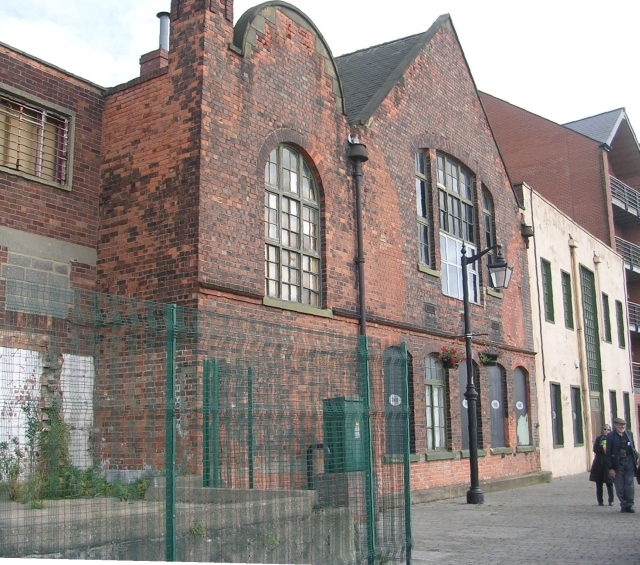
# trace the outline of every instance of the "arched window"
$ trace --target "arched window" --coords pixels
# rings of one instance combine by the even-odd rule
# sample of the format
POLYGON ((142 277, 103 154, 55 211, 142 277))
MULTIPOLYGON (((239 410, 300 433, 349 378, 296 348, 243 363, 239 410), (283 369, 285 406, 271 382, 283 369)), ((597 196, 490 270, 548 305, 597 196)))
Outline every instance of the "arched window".
POLYGON ((532 445, 530 427, 528 411, 528 377, 523 368, 517 367, 514 371, 514 395, 515 407, 516 425, 517 445, 532 445))
POLYGON ((506 376, 503 368, 499 366, 488 366, 489 391, 490 409, 491 431, 491 447, 506 447, 505 419, 509 417, 507 411, 506 382, 506 376))
MULTIPOLYGON (((453 159, 439 152, 436 159, 437 165, 437 178, 439 209, 442 286, 444 295, 463 299, 461 259, 461 250, 463 241, 467 248, 467 256, 477 252, 475 219, 473 199, 473 179, 469 171, 453 159)), ((478 269, 477 262, 468 265, 469 299, 473 302, 479 303, 479 290, 478 269)))
POLYGON ((419 263, 428 266, 432 266, 431 221, 431 217, 428 176, 426 163, 427 159, 423 150, 415 153, 415 178, 419 249, 419 263))
POLYGON ((428 355, 425 359, 426 424, 427 432, 427 450, 447 450, 448 444, 446 386, 446 375, 441 363, 437 359, 437 355, 428 355))
POLYGON ((386 348, 383 354, 384 372, 385 400, 384 408, 385 412, 386 455, 400 455, 404 453, 405 443, 406 424, 404 418, 405 409, 409 412, 410 452, 415 454, 415 426, 413 414, 414 403, 413 392, 413 362, 412 355, 407 352, 407 359, 404 359, 401 347, 393 346, 386 348), (409 398, 406 398, 408 390, 409 398))
POLYGON ((318 190, 310 168, 300 153, 286 145, 281 145, 272 151, 265 167, 265 292, 268 297, 320 307, 321 303, 320 215, 318 190))
MULTIPOLYGON (((469 450, 469 430, 468 407, 467 400, 464 395, 467 389, 467 372, 466 363, 464 362, 459 365, 460 403, 461 415, 462 450, 469 450)), ((477 422, 478 450, 483 448, 482 401, 478 368, 475 362, 472 363, 474 379, 474 385, 478 396, 476 404, 477 422)))

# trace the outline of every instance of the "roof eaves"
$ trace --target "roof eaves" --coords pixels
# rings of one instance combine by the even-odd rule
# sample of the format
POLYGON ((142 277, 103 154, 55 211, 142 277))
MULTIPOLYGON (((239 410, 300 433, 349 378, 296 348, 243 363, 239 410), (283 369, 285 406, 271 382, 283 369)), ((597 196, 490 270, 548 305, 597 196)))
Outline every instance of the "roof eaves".
POLYGON ((448 13, 437 18, 436 20, 428 30, 418 37, 415 44, 390 74, 382 85, 359 112, 348 121, 352 124, 360 124, 365 125, 380 105, 386 98, 391 90, 395 86, 409 66, 413 62, 425 45, 429 43, 444 22, 451 19, 448 13))

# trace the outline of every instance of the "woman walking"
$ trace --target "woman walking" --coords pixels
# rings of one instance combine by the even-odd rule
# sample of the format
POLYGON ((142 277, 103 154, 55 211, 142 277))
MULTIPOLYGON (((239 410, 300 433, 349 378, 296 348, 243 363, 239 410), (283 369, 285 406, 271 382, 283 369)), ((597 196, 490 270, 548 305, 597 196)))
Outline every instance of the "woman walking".
POLYGON ((602 430, 602 434, 596 438, 593 448, 595 455, 590 471, 589 480, 596 483, 596 495, 599 506, 603 506, 603 482, 607 487, 609 507, 613 504, 614 497, 613 490, 613 485, 605 468, 604 459, 606 451, 607 436, 611 431, 611 427, 606 423, 602 430))

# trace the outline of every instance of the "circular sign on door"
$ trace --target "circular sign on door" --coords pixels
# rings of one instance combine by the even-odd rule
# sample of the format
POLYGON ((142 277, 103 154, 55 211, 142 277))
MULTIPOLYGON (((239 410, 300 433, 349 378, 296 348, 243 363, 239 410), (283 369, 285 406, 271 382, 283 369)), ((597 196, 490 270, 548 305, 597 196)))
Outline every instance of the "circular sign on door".
POLYGON ((523 410, 524 406, 524 405, 522 401, 518 401, 517 400, 516 405, 517 410, 523 410))
POLYGON ((402 400, 400 396, 395 394, 391 394, 388 399, 391 406, 399 406, 402 404, 402 400))
POLYGON ((462 402, 463 407, 466 409, 468 408, 468 403, 467 399, 463 399, 462 402))
POLYGON ((500 402, 496 399, 493 399, 491 403, 492 408, 498 410, 500 406, 500 402))

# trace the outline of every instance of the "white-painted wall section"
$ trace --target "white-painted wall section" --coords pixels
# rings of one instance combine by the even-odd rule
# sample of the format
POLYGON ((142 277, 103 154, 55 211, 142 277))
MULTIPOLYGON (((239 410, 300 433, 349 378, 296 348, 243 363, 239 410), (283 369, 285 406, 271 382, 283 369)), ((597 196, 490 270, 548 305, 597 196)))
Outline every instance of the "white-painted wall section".
MULTIPOLYGON (((592 416, 591 405, 599 400, 590 394, 585 335, 584 300, 581 283, 581 267, 594 274, 598 337, 596 348, 599 353, 602 378, 601 410, 603 422, 610 423, 612 410, 611 393, 615 391, 618 416, 625 416, 624 393, 633 401, 633 392, 626 318, 627 306, 624 266, 622 259, 617 253, 583 229, 528 186, 522 184, 525 208, 523 221, 534 228, 534 235, 529 242, 529 270, 531 289, 534 346, 537 353, 536 360, 540 449, 542 469, 551 471, 555 477, 588 471, 593 457, 592 443, 600 432, 600 425, 592 416), (549 321, 545 313, 542 260, 547 260, 550 266, 554 321, 549 321), (574 328, 567 327, 565 319, 565 296, 562 283, 563 272, 570 276, 574 328), (611 342, 605 341, 605 322, 603 310, 603 293, 608 296, 611 342), (622 303, 624 346, 619 342, 616 309, 616 301, 622 303), (554 417, 562 419, 562 443, 558 442, 558 434, 554 437, 554 417), (582 418, 583 442, 576 438, 574 422, 579 423, 582 418), (555 397, 556 408, 561 414, 553 413, 552 390, 561 393, 555 397), (579 408, 573 401, 579 393, 579 408)), ((635 414, 631 406, 629 428, 635 430, 635 414)))

